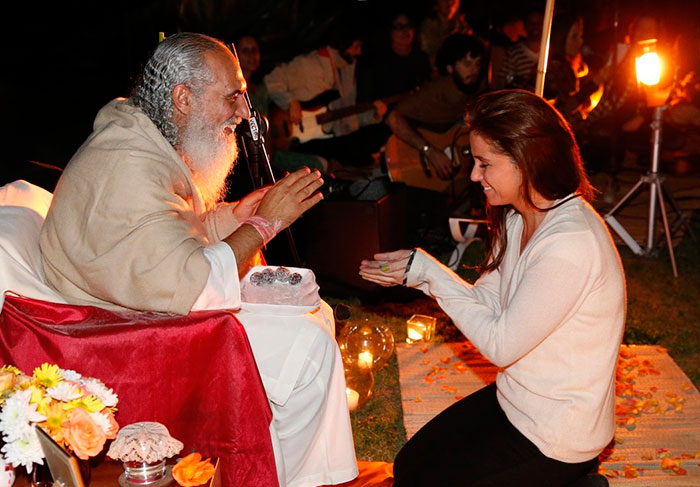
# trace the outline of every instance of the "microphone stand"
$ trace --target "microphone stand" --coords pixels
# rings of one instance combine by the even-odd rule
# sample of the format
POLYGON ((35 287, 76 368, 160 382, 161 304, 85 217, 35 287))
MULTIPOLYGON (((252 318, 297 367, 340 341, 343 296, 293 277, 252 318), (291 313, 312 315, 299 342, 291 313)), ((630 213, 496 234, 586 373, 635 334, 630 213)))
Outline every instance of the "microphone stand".
MULTIPOLYGON (((248 121, 249 131, 243 133, 243 142, 242 146, 247 162, 252 184, 254 189, 258 189, 267 183, 274 184, 276 181, 271 166, 269 156, 266 149, 263 133, 266 133, 269 126, 266 117, 258 112, 252 105, 248 92, 246 91, 243 95, 250 114, 248 121), (264 174, 261 174, 261 165, 264 169, 264 174)), ((295 267, 301 267, 301 261, 290 229, 288 226, 284 231, 286 235, 292 258, 295 267)), ((230 43, 230 49, 237 60, 238 58, 237 52, 234 43, 230 43)))

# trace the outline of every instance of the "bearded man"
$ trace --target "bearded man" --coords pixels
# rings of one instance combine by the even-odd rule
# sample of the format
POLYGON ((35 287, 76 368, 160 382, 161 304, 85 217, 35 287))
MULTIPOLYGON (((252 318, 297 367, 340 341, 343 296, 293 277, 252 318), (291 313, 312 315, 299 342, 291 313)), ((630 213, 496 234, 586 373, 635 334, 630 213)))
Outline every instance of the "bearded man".
POLYGON ((195 309, 232 309, 245 328, 273 413, 271 436, 281 485, 308 487, 346 482, 358 475, 346 400, 342 362, 334 336, 332 312, 325 302, 313 312, 291 316, 262 315, 241 309, 239 276, 245 275, 253 258, 269 239, 322 199, 320 173, 302 169, 278 181, 274 186, 255 191, 236 204, 221 203, 226 191, 225 182, 237 156, 235 127, 250 115, 243 96, 247 86, 236 59, 223 43, 202 34, 180 33, 163 40, 149 60, 131 98, 113 100, 97 113, 93 132, 69 162, 58 183, 40 238, 46 280, 71 303, 98 306, 110 309, 149 311, 184 315, 195 309))
POLYGON ((387 115, 386 122, 395 136, 422 153, 431 167, 439 177, 446 180, 451 178, 458 169, 441 149, 433 146, 415 128, 423 128, 435 132, 445 132, 457 123, 463 123, 468 105, 480 92, 484 87, 485 48, 482 42, 473 36, 465 34, 454 34, 446 39, 437 54, 436 63, 441 76, 421 86, 417 92, 401 100, 387 115))

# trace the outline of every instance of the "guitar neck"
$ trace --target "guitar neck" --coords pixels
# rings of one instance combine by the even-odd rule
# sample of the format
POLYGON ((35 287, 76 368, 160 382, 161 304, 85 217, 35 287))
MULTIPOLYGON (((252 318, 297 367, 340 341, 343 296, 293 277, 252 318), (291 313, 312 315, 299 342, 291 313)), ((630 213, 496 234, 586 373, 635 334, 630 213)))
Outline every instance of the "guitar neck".
MULTIPOLYGON (((316 122, 321 125, 346 117, 375 109, 374 108, 374 102, 367 102, 327 111, 316 115, 316 122)), ((400 95, 396 95, 382 99, 381 101, 386 104, 394 103, 406 95, 402 94, 400 95)))

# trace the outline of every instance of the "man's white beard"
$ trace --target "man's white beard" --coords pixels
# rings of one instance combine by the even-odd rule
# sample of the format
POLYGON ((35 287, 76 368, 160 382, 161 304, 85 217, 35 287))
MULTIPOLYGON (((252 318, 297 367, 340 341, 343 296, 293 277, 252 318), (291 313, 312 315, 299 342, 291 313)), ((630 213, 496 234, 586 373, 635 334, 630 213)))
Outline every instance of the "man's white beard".
POLYGON ((199 190, 207 209, 211 209, 225 198, 227 191, 227 176, 232 172, 238 152, 235 134, 234 119, 230 120, 221 125, 212 125, 206 120, 194 115, 184 127, 180 135, 179 153, 192 172, 194 182, 199 190))

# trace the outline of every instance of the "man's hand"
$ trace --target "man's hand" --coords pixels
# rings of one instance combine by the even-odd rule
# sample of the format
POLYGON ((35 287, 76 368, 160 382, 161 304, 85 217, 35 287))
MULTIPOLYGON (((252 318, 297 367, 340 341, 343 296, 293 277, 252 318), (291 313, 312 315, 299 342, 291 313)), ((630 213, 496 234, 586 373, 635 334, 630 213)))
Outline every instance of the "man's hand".
POLYGON ((452 179, 459 169, 459 166, 455 166, 448 156, 443 152, 431 146, 425 155, 429 164, 433 167, 439 178, 446 180, 452 179))
POLYGON ((299 100, 291 100, 288 111, 290 121, 294 124, 300 124, 302 120, 302 109, 299 100))
POLYGON ((323 196, 317 190, 324 184, 320 172, 316 170, 312 171, 305 167, 285 176, 268 189, 257 209, 256 214, 278 226, 280 230, 287 227, 306 211, 322 200, 323 196))
POLYGON ((246 219, 255 214, 260 203, 269 189, 269 187, 266 187, 255 190, 244 197, 236 204, 233 210, 233 216, 239 223, 243 223, 246 219))

